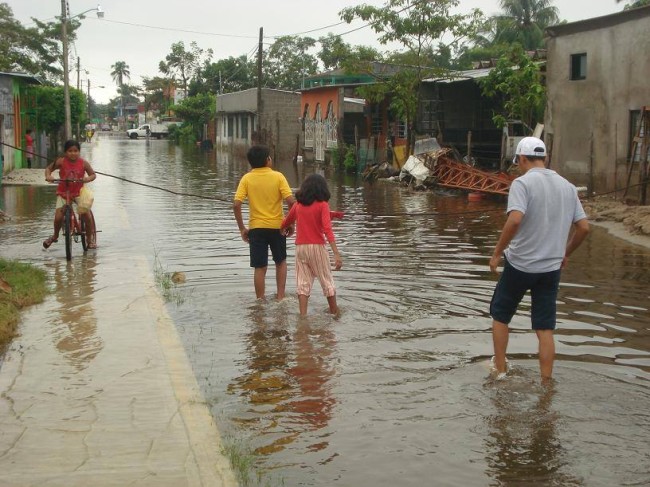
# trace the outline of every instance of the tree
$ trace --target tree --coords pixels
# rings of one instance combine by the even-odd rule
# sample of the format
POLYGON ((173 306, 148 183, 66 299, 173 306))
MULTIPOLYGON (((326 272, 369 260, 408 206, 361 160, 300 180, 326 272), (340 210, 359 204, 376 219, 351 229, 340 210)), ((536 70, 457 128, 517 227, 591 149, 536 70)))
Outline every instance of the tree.
POLYGON ((487 77, 480 80, 483 94, 489 97, 498 97, 503 100, 504 111, 494 115, 493 120, 498 127, 503 127, 508 120, 520 120, 530 127, 543 120, 546 97, 546 92, 542 82, 540 68, 524 51, 520 45, 515 44, 507 55, 502 56, 497 62, 496 66, 487 77))
POLYGON ((203 126, 214 118, 216 110, 216 100, 214 95, 210 94, 200 94, 195 96, 186 98, 178 104, 171 107, 178 117, 185 121, 184 126, 191 126, 191 136, 184 135, 185 141, 190 143, 196 140, 200 140, 202 137, 203 126))
POLYGON ((377 81, 383 86, 369 88, 377 98, 382 95, 389 97, 392 111, 407 124, 411 149, 414 145, 420 92, 419 88, 423 78, 445 72, 444 68, 437 67, 429 68, 427 60, 431 53, 437 51, 439 39, 446 37, 452 38, 446 45, 450 52, 458 50, 463 40, 476 32, 482 13, 478 10, 474 10, 469 14, 452 14, 451 9, 458 6, 459 0, 388 0, 383 7, 361 5, 344 9, 340 13, 341 18, 349 23, 357 17, 369 23, 372 29, 379 34, 379 41, 383 44, 397 42, 407 51, 398 57, 394 52, 393 58, 399 57, 408 62, 409 66, 402 66, 395 76, 385 78, 377 81))
POLYGON ((344 42, 340 36, 330 33, 325 37, 321 37, 319 41, 321 48, 318 55, 325 69, 330 69, 343 67, 351 61, 356 62, 363 62, 380 61, 383 55, 377 50, 368 46, 352 46, 344 42))
POLYGON ((493 18, 495 32, 493 40, 495 44, 505 43, 510 44, 518 42, 527 50, 534 50, 544 46, 544 31, 546 27, 559 23, 559 13, 558 8, 552 5, 552 0, 499 0, 503 13, 493 18))
POLYGON ((179 79, 180 85, 187 94, 188 88, 189 80, 198 75, 199 68, 204 61, 209 61, 213 54, 212 49, 204 50, 198 47, 197 43, 193 41, 190 45, 190 50, 186 50, 184 43, 182 41, 172 44, 170 53, 166 56, 165 61, 160 61, 159 66, 159 71, 165 75, 175 79, 179 79))
POLYGON ((222 59, 214 63, 210 63, 206 62, 201 72, 201 76, 190 85, 190 96, 199 93, 209 93, 216 94, 234 92, 243 90, 255 87, 257 83, 256 76, 256 65, 254 61, 248 59, 246 55, 222 59))
MULTIPOLYGON (((39 85, 33 85, 28 88, 26 93, 28 97, 33 97, 37 108, 36 113, 36 122, 38 126, 47 133, 51 135, 51 140, 58 140, 57 134, 61 131, 65 123, 64 96, 64 91, 63 87, 55 87, 39 85)), ((81 91, 71 88, 70 92, 71 122, 73 126, 81 122, 85 112, 86 104, 86 97, 81 91)))
POLYGON ((114 82, 118 85, 118 89, 122 87, 125 79, 130 79, 130 73, 129 66, 123 61, 118 61, 111 66, 112 71, 110 73, 114 82))
POLYGON ((307 52, 317 42, 311 37, 283 36, 276 39, 269 49, 264 62, 264 83, 266 87, 290 90, 296 90, 301 87, 304 77, 317 73, 318 62, 316 58, 307 52))
MULTIPOLYGON (((123 61, 118 61, 111 66, 112 71, 110 73, 114 82, 118 85, 118 91, 122 94, 122 89, 124 85, 124 79, 130 79, 130 73, 129 66, 123 61)), ((119 113, 119 117, 123 117, 124 107, 124 101, 122 95, 120 95, 119 113)))
POLYGON ((150 111, 148 110, 166 111, 170 105, 169 96, 169 89, 172 84, 172 80, 167 78, 159 77, 143 77, 143 86, 145 110, 150 111))
MULTIPOLYGON (((61 80, 63 70, 56 65, 61 62, 61 52, 59 48, 60 30, 60 23, 44 23, 32 18, 37 27, 26 28, 13 17, 13 11, 7 3, 0 3, 0 71, 10 72, 16 71, 38 76, 47 81, 61 80)), ((74 40, 74 31, 80 25, 78 21, 70 21, 68 28, 70 38, 74 40)))

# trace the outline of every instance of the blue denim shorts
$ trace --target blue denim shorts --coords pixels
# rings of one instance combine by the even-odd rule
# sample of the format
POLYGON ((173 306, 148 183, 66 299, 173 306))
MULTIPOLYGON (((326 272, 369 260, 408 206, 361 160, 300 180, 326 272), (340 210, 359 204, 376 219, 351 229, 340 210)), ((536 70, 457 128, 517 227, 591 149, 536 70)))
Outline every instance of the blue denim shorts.
POLYGON ((279 264, 286 260, 286 237, 280 231, 280 229, 262 228, 250 229, 248 235, 249 240, 250 262, 250 267, 258 268, 267 267, 268 262, 269 247, 275 264, 279 264))
POLYGON ((509 325, 526 291, 531 290, 531 316, 532 330, 554 330, 556 326, 556 302, 559 286, 561 270, 552 271, 544 273, 527 273, 514 268, 506 259, 503 271, 497 284, 490 305, 490 314, 494 320, 509 325))

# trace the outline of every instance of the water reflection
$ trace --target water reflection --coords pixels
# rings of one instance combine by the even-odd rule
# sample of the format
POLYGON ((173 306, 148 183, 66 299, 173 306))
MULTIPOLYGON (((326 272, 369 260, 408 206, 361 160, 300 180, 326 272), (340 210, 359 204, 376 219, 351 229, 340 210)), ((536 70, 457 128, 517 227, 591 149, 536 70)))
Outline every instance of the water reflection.
POLYGON ((255 449, 260 454, 269 454, 281 451, 297 440, 306 432, 312 433, 301 440, 309 442, 304 448, 309 451, 320 451, 328 446, 327 433, 316 433, 329 424, 336 401, 332 395, 330 382, 335 373, 331 360, 337 345, 330 318, 320 321, 317 317, 312 321, 307 317, 299 317, 294 313, 287 312, 289 306, 296 306, 285 301, 281 303, 256 303, 248 310, 251 329, 246 338, 246 374, 235 379, 229 387, 230 392, 242 395, 253 407, 237 421, 242 425, 254 428, 263 443, 255 449))
MULTIPOLYGON (((298 387, 297 395, 289 403, 290 410, 294 412, 296 417, 295 421, 298 426, 302 425, 306 431, 316 432, 329 424, 336 401, 331 392, 331 380, 335 373, 333 365, 333 357, 336 346, 336 340, 331 321, 321 326, 311 325, 309 317, 300 317, 293 338, 295 361, 295 365, 288 370, 298 387)), ((316 435, 313 444, 309 446, 309 451, 318 451, 328 447, 327 435, 316 435)))
POLYGON ((53 336, 57 340, 56 348, 78 371, 86 368, 103 347, 103 342, 97 333, 97 321, 92 301, 95 288, 96 261, 94 255, 85 255, 69 262, 57 260, 52 263, 55 288, 54 292, 59 305, 57 309, 58 315, 50 321, 54 325, 53 336))
POLYGON ((553 408, 553 401, 556 394, 556 384, 537 385, 537 381, 521 376, 510 376, 506 381, 491 381, 488 386, 493 408, 491 415, 486 418, 490 434, 485 438, 487 471, 488 477, 497 481, 497 485, 507 487, 525 485, 554 486, 583 486, 582 481, 564 472, 566 454, 558 434, 558 424, 559 416, 553 408))

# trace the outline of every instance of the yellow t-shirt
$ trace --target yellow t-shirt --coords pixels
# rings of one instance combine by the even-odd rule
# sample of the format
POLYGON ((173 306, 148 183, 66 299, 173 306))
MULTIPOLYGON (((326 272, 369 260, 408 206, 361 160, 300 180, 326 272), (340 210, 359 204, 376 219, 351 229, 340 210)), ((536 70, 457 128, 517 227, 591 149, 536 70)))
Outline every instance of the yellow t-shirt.
POLYGON ((283 174, 268 167, 262 168, 255 168, 243 176, 239 183, 234 199, 243 202, 247 197, 249 201, 249 229, 262 228, 279 229, 283 218, 283 200, 293 194, 283 174))

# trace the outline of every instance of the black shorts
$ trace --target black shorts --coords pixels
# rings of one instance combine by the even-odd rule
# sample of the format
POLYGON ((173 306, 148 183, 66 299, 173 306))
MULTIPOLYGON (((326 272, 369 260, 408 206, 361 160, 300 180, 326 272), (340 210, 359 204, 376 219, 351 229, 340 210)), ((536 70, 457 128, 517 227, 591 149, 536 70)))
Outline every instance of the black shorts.
POLYGON ((490 314, 493 319, 502 323, 509 324, 516 311, 519 304, 527 290, 531 291, 531 321, 533 330, 553 330, 556 326, 556 302, 559 286, 561 270, 557 270, 544 273, 527 273, 514 268, 506 259, 503 271, 497 284, 490 305, 490 314))
POLYGON ((250 262, 250 267, 258 268, 267 267, 268 263, 268 252, 270 247, 273 259, 276 265, 281 263, 286 260, 286 237, 282 235, 279 229, 262 228, 250 229, 248 235, 249 240, 250 262))

